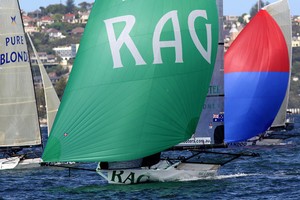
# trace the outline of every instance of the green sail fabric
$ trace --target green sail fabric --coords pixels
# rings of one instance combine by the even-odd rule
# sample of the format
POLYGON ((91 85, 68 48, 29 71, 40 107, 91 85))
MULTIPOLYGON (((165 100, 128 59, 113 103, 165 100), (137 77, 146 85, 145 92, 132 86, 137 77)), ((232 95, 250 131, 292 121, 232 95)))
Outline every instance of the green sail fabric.
POLYGON ((43 155, 43 160, 47 162, 66 161, 86 162, 91 161, 122 161, 140 158, 166 149, 188 139, 195 131, 211 78, 218 45, 218 16, 216 4, 216 0, 153 0, 149 1, 133 0, 96 0, 89 18, 64 95, 43 155))

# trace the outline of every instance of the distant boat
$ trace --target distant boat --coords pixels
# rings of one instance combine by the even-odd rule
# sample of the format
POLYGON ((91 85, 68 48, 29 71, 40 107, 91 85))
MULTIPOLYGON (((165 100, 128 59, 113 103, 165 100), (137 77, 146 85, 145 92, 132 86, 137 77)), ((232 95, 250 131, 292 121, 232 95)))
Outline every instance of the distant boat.
MULTIPOLYGON (((19 152, 34 147, 41 147, 41 133, 40 135, 38 116, 34 88, 25 36, 18 1, 6 0, 0 0, 0 18, 2 26, 0 30, 1 42, 0 55, 1 53, 0 72, 0 83, 1 87, 0 100, 0 114, 1 118, 0 123, 0 148, 4 156, 0 161, 0 169, 5 169, 14 168, 18 166, 27 166, 26 159, 27 155, 19 152), (9 161, 10 165, 6 165, 9 161)), ((38 165, 41 161, 40 157, 35 156, 30 165, 38 165)))
POLYGON ((268 6, 264 9, 260 10, 257 14, 243 30, 234 41, 225 55, 225 60, 224 64, 225 72, 225 139, 226 143, 245 141, 250 138, 263 133, 270 128, 283 102, 288 90, 290 71, 290 43, 288 43, 289 33, 289 17, 286 0, 282 0, 268 6), (285 29, 281 29, 282 22, 278 19, 287 20, 285 29), (275 12, 277 16, 274 16, 275 12))
MULTIPOLYGON (((9 169, 18 169, 38 167, 41 165, 42 140, 39 123, 33 80, 24 30, 18 0, 0 0, 0 19, 5 28, 0 29, 1 43, 0 53, 1 57, 0 62, 0 80, 1 84, 0 103, 0 150, 3 156, 0 160, 0 170, 9 169)), ((42 75, 43 81, 46 82, 48 77, 42 75)), ((43 75, 44 66, 40 66, 43 75)), ((51 107, 48 100, 46 106, 51 107)), ((51 125, 51 121, 47 125, 51 125)), ((46 87, 45 91, 49 90, 46 87)))
POLYGON ((290 88, 290 82, 292 66, 292 46, 291 42, 292 38, 292 30, 290 10, 289 5, 287 0, 281 0, 276 2, 275 2, 264 7, 261 9, 265 10, 272 16, 279 26, 285 38, 289 54, 290 63, 289 78, 288 86, 287 88, 285 97, 277 114, 272 124, 269 129, 265 132, 246 141, 246 145, 262 145, 266 146, 271 145, 285 145, 290 143, 283 141, 293 136, 289 134, 283 134, 284 131, 293 129, 293 120, 291 121, 287 116, 287 111, 288 103, 290 88))
POLYGON ((193 157, 173 162, 169 160, 160 160, 160 152, 189 139, 195 132, 213 72, 218 46, 218 13, 216 1, 198 0, 177 1, 165 0, 142 1, 102 0, 94 3, 66 89, 43 155, 43 161, 48 162, 100 162, 96 171, 110 183, 126 184, 153 181, 174 181, 215 175, 217 169, 190 161, 193 157), (146 164, 146 159, 151 158, 146 164), (131 164, 126 166, 122 164, 131 164))

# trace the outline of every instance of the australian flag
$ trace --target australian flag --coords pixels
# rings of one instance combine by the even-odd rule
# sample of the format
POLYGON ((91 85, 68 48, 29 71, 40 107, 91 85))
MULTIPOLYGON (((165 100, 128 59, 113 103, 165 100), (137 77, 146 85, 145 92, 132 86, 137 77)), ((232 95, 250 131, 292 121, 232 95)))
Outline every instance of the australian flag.
POLYGON ((224 114, 222 113, 218 114, 213 114, 213 122, 224 122, 224 114))

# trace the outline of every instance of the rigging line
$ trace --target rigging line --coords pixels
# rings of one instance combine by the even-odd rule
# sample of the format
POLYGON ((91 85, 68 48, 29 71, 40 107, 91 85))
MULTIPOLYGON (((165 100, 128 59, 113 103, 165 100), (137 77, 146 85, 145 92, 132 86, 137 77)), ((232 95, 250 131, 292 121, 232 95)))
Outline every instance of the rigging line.
POLYGON ((93 169, 95 170, 91 169, 76 167, 73 167, 61 165, 57 165, 50 163, 42 163, 41 166, 52 167, 56 167, 68 169, 81 170, 86 171, 90 171, 95 172, 96 170, 97 169, 93 169))

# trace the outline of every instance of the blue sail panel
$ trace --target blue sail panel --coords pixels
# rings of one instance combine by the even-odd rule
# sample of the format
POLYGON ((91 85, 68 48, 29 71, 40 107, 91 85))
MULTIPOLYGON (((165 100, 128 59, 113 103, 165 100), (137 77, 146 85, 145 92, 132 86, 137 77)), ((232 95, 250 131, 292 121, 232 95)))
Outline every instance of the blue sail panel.
POLYGON ((276 116, 284 97, 286 90, 289 76, 289 72, 237 72, 235 73, 231 73, 225 74, 225 89, 226 93, 225 100, 226 104, 225 105, 225 142, 233 142, 244 141, 260 133, 262 133, 268 129, 276 116))

